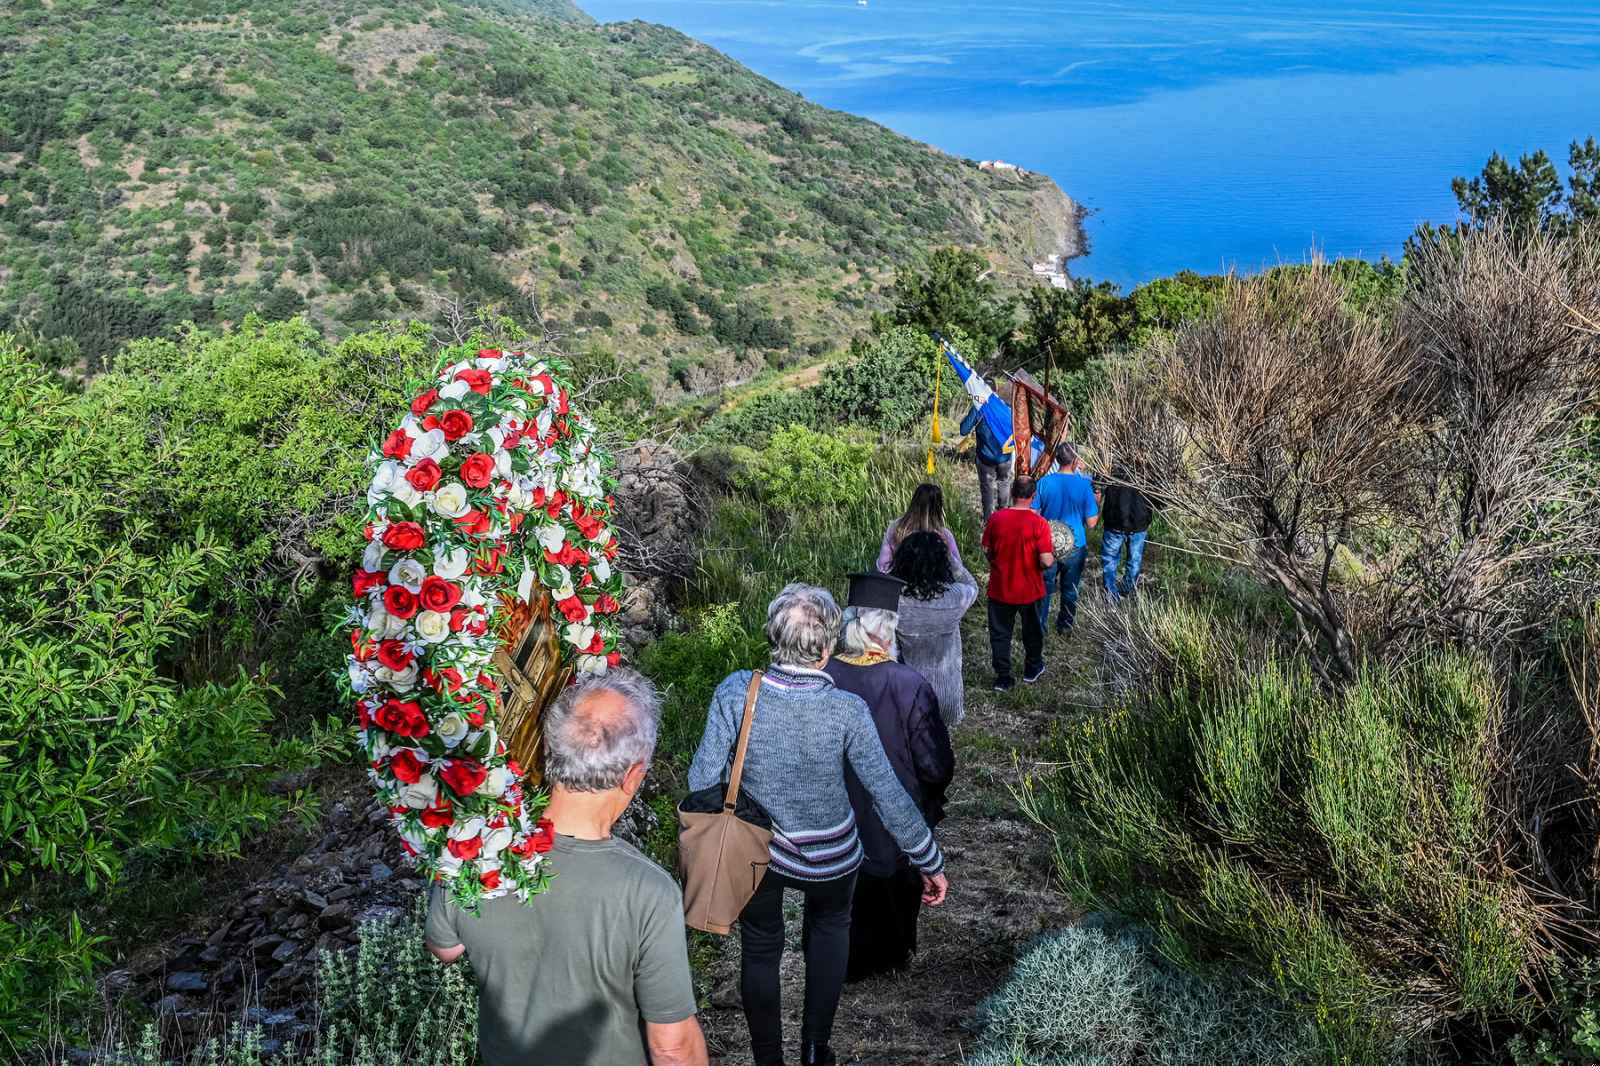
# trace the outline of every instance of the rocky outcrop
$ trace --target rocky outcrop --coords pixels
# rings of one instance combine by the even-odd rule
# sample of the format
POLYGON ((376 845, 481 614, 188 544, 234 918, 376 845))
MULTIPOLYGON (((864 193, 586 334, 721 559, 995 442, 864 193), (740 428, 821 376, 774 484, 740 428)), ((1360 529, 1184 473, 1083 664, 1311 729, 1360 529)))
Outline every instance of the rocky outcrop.
POLYGON ((696 543, 703 516, 694 491, 688 465, 671 446, 643 441, 617 456, 616 522, 623 535, 622 562, 629 579, 629 589, 623 603, 623 639, 635 650, 654 640, 671 623, 670 598, 673 590, 693 572, 696 543))

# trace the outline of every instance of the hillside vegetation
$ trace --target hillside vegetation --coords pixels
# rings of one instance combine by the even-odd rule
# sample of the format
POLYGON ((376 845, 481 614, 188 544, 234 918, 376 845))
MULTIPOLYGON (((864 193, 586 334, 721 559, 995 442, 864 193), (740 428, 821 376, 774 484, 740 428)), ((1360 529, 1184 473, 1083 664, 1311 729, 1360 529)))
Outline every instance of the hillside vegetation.
POLYGON ((570 4, 323 0, 18 0, 0 7, 0 328, 25 332, 39 358, 94 369, 125 340, 159 334, 188 319, 203 326, 236 323, 251 309, 278 320, 300 313, 339 337, 379 320, 436 316, 441 295, 468 306, 533 298, 573 351, 613 353, 657 385, 695 390, 829 349, 863 325, 892 266, 938 243, 978 247, 1007 269, 1078 240, 1074 206, 1043 176, 990 174, 860 119, 815 106, 672 30, 641 23, 598 26, 570 4))

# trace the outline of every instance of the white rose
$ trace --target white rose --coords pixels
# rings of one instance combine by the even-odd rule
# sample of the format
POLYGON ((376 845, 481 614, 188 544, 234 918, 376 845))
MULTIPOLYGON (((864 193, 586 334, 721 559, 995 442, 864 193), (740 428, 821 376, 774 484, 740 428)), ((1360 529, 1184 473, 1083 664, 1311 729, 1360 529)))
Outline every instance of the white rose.
POLYGON ((451 636, 449 616, 441 612, 431 611, 422 611, 416 617, 413 623, 419 640, 427 644, 439 644, 451 636))
POLYGON ((382 570, 382 561, 386 550, 380 538, 376 537, 365 547, 362 559, 362 568, 369 572, 376 572, 382 570))
POLYGON ((441 851, 436 862, 436 869, 447 879, 454 879, 459 873, 463 862, 457 858, 446 849, 441 851))
POLYGON ((442 429, 434 428, 423 433, 414 440, 409 457, 418 462, 425 458, 432 458, 439 463, 448 456, 448 446, 442 429))
POLYGON ((547 405, 538 414, 535 421, 538 435, 541 440, 548 437, 553 421, 553 414, 547 405))
POLYGON ((509 504, 517 510, 527 510, 531 502, 530 493, 517 481, 512 481, 505 497, 509 504))
POLYGON ((469 726, 464 717, 459 713, 453 712, 434 725, 434 733, 443 741, 447 748, 453 749, 465 739, 469 731, 469 726))
POLYGON ((368 490, 367 497, 369 505, 375 506, 387 495, 391 494, 396 483, 405 484, 402 469, 397 462, 390 460, 381 464, 376 471, 368 490))
POLYGON ((385 633, 391 616, 388 613, 381 598, 373 601, 367 613, 365 623, 367 629, 381 635, 385 633))
POLYGON ((509 478, 513 473, 511 451, 497 446, 494 455, 496 462, 496 473, 503 478, 509 478))
POLYGON ((370 741, 368 745, 369 762, 380 762, 388 756, 393 749, 384 735, 382 730, 369 730, 370 741))
POLYGON ((457 400, 463 397, 470 391, 470 387, 465 381, 455 380, 439 388, 439 397, 448 400, 457 400))
POLYGON ((473 581, 464 588, 460 605, 469 610, 485 605, 486 601, 481 588, 481 582, 473 581))
POLYGON ((413 661, 402 670, 396 671, 389 668, 380 666, 374 671, 374 675, 380 680, 388 684, 398 691, 404 692, 413 687, 416 681, 419 670, 417 662, 413 661))
POLYGON ((458 518, 466 514, 470 509, 467 498, 467 490, 458 482, 451 482, 440 486, 430 497, 429 506, 433 512, 443 517, 458 518))
POLYGON ((484 834, 481 853, 483 857, 492 859, 511 843, 513 838, 513 831, 508 825, 498 828, 492 829, 484 834))
POLYGON ((603 583, 609 580, 612 572, 608 559, 602 555, 595 558, 593 566, 593 571, 596 581, 603 583))
POLYGON ((505 437, 507 432, 502 424, 491 428, 487 431, 487 435, 493 444, 495 449, 499 449, 503 447, 505 437))
POLYGON ((401 802, 410 809, 419 810, 432 806, 437 800, 437 786, 431 773, 423 773, 417 782, 402 786, 400 793, 401 802))
POLYGON ((567 642, 580 649, 587 648, 594 638, 596 631, 595 627, 585 624, 573 623, 567 625, 565 634, 567 642))
POLYGON ((468 840, 481 834, 486 825, 485 819, 479 815, 455 822, 448 831, 451 839, 460 840, 468 840))
POLYGON ((433 564, 434 573, 438 576, 450 580, 454 580, 459 578, 464 574, 472 559, 471 554, 464 548, 457 548, 449 552, 435 557, 433 564))
POLYGON ((403 586, 413 594, 418 594, 422 582, 427 576, 427 569, 418 561, 409 557, 400 559, 389 571, 388 580, 390 584, 403 586))
POLYGON ((537 537, 542 548, 553 553, 560 552, 566 538, 565 530, 561 525, 553 523, 545 523, 540 526, 537 537))
POLYGON ((409 482, 403 478, 390 487, 389 495, 409 507, 416 507, 422 501, 422 494, 409 482))
POLYGON ((597 675, 607 673, 608 665, 606 657, 602 655, 585 655, 578 656, 577 669, 578 674, 592 674, 597 675))
POLYGON ((502 795, 515 781, 515 777, 508 768, 501 766, 490 770, 484 781, 477 790, 479 794, 494 796, 502 795))
POLYGON ((559 601, 568 599, 576 594, 572 584, 570 575, 564 567, 556 567, 559 582, 552 594, 555 600, 559 601))
POLYGON ((348 665, 349 678, 352 690, 357 693, 363 693, 369 690, 372 683, 372 679, 368 670, 364 665, 352 659, 348 665))

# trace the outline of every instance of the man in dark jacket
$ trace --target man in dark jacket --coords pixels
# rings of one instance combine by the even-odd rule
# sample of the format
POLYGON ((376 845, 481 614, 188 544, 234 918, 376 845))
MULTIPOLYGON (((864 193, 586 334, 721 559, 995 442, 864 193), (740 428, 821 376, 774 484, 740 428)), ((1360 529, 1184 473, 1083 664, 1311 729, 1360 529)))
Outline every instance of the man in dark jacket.
POLYGON ((1109 598, 1114 604, 1120 597, 1134 593, 1140 573, 1145 543, 1154 510, 1151 500, 1145 493, 1129 484, 1125 473, 1117 470, 1098 487, 1103 534, 1101 549, 1102 577, 1109 598), (1127 558, 1126 570, 1120 581, 1118 573, 1125 550, 1127 558))
MULTIPOLYGON (((919 671, 895 661, 895 630, 901 581, 881 574, 853 575, 837 652, 824 668, 839 689, 863 698, 870 712, 892 768, 932 829, 943 818, 946 792, 954 773, 954 753, 935 693, 919 671)), ((920 874, 909 863, 879 818, 868 793, 847 769, 846 783, 865 855, 853 896, 847 981, 856 981, 908 967, 916 947, 916 926, 925 891, 920 874)))
POLYGON ((960 423, 960 434, 964 436, 977 430, 975 457, 984 519, 986 521, 996 508, 1006 506, 1009 501, 1009 489, 1012 470, 1012 458, 1004 453, 1004 441, 998 439, 976 404, 960 423))

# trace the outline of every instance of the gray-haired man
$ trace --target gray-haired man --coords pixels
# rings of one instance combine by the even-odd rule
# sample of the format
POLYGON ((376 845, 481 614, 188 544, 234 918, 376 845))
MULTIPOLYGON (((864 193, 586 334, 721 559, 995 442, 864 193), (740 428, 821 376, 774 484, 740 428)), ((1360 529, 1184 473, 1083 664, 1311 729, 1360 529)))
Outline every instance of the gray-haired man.
POLYGON ((660 709, 651 683, 632 671, 615 670, 567 689, 545 714, 546 780, 552 794, 547 814, 557 833, 550 857, 555 874, 548 891, 526 906, 509 896, 484 902, 477 918, 461 910, 438 888, 432 893, 426 926, 428 950, 448 964, 467 956, 480 986, 479 1049, 485 1066, 540 1063, 651 1064, 655 1066, 705 1066, 709 1057, 699 1024, 687 956, 681 894, 675 880, 635 849, 610 835, 612 827, 644 781, 656 742, 660 709))

